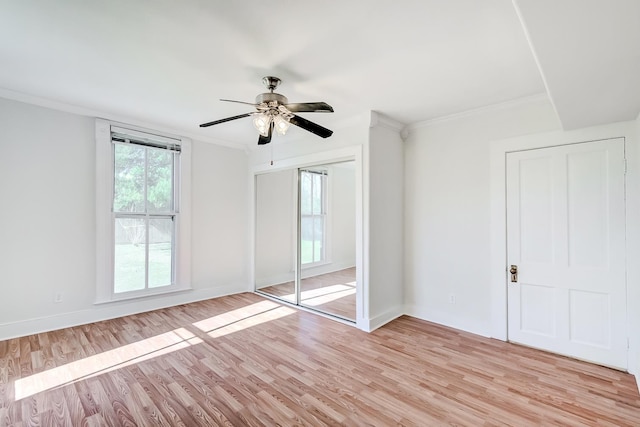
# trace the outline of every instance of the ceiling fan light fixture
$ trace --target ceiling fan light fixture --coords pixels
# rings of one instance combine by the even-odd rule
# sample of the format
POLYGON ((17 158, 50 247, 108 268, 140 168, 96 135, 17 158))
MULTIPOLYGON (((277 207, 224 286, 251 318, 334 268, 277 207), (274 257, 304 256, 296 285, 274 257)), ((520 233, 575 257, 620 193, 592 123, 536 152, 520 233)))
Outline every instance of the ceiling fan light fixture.
POLYGON ((269 133, 270 126, 271 120, 271 116, 267 114, 262 113, 256 114, 253 120, 253 123, 255 127, 262 136, 267 137, 269 133))
POLYGON ((279 135, 285 135, 291 124, 288 119, 281 114, 277 114, 274 118, 275 129, 279 135))

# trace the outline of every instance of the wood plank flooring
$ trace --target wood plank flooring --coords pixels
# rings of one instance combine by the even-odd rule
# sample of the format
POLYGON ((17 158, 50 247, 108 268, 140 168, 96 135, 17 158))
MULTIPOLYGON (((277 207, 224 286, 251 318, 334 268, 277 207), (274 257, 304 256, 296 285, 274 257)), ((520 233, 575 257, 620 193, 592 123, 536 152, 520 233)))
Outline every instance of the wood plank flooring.
MULTIPOLYGON (((303 305, 350 320, 355 321, 356 315, 356 267, 346 269, 302 279, 301 284, 301 301, 303 305)), ((287 301, 295 303, 295 290, 293 281, 261 288, 261 291, 273 296, 283 298, 287 301)))
POLYGON ((640 398, 633 377, 614 370, 462 332, 404 316, 369 334, 335 321, 278 304, 254 294, 245 293, 87 325, 0 342, 0 426, 149 426, 153 425, 312 426, 384 426, 495 425, 640 426, 640 398))

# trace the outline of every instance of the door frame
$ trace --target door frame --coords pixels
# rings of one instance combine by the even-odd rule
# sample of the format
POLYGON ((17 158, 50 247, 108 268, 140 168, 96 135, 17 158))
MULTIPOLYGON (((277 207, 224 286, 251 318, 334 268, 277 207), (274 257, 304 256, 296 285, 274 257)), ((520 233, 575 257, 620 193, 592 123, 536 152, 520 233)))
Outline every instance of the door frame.
MULTIPOLYGON (((490 220, 491 304, 491 336, 502 341, 508 341, 507 292, 508 281, 507 270, 506 191, 506 154, 512 152, 567 145, 616 138, 623 138, 627 162, 627 173, 625 177, 625 197, 627 201, 625 208, 627 245, 625 249, 626 259, 632 259, 631 255, 640 253, 637 243, 629 240, 629 219, 638 214, 638 201, 629 197, 631 193, 636 194, 640 186, 631 182, 635 176, 630 167, 634 162, 628 160, 637 157, 638 153, 633 140, 636 133, 634 122, 623 122, 614 124, 570 131, 553 131, 493 141, 490 145, 490 193, 491 197, 490 220), (630 185, 634 186, 630 192, 630 185)), ((631 341, 635 327, 629 313, 640 308, 640 303, 633 303, 633 297, 639 292, 627 285, 640 277, 640 271, 629 270, 634 263, 627 262, 627 284, 626 288, 627 308, 627 336, 631 341)), ((629 372, 637 372, 640 365, 639 354, 637 350, 640 346, 640 342, 630 342, 628 354, 629 372)))

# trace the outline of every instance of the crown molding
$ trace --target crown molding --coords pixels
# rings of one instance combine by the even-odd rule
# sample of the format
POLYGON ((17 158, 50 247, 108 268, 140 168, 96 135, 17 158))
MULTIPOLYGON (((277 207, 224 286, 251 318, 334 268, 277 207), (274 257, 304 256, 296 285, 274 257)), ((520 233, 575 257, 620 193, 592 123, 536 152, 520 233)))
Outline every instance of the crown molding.
POLYGON ((188 138, 192 140, 218 145, 240 150, 247 150, 246 144, 240 144, 225 140, 204 136, 196 133, 192 133, 181 129, 164 126, 159 124, 122 116, 115 114, 57 101, 20 92, 15 91, 0 87, 0 98, 16 101, 77 115, 102 119, 147 129, 151 129, 168 134, 188 138))
POLYGON ((372 128, 378 126, 387 128, 399 133, 405 128, 404 124, 391 118, 387 116, 382 113, 372 110, 370 113, 370 122, 369 127, 372 128))
POLYGON ((511 100, 485 106, 435 118, 413 123, 406 126, 402 129, 401 133, 404 139, 410 135, 410 133, 418 129, 450 121, 457 120, 482 114, 494 112, 515 107, 526 104, 544 101, 550 102, 548 95, 545 92, 533 95, 527 96, 511 100))

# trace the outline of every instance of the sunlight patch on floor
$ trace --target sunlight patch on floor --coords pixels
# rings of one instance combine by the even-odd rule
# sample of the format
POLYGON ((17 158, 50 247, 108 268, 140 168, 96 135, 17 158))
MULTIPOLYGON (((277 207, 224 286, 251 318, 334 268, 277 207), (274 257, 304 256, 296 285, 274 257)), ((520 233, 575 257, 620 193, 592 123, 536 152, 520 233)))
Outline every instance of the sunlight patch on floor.
POLYGON ((272 301, 265 300, 242 308, 223 313, 192 324, 214 338, 222 336, 239 331, 295 313, 295 309, 283 306, 272 301))
MULTIPOLYGON (((332 285, 318 288, 301 291, 301 302, 306 305, 313 306, 318 306, 350 295, 354 295, 356 293, 355 282, 348 282, 350 283, 332 285)), ((295 294, 279 295, 278 298, 289 300, 295 300, 295 294)), ((303 279, 302 287, 304 287, 304 281, 303 279)))
POLYGON ((15 380, 15 401, 19 400, 52 388, 57 387, 101 374, 162 355, 176 351, 203 342, 193 334, 182 327, 174 330, 111 350, 91 356, 23 378, 15 380))
POLYGON ((248 305, 244 307, 222 313, 194 323, 192 325, 205 332, 208 332, 256 315, 257 315, 282 306, 274 301, 265 300, 260 302, 248 305))
POLYGON ((317 297, 344 291, 351 291, 355 292, 355 288, 344 284, 338 284, 312 289, 305 290, 304 288, 305 286, 304 279, 300 287, 302 288, 301 295, 302 300, 315 298, 317 297))
POLYGON ((341 298, 346 297, 351 295, 355 295, 356 291, 355 288, 349 288, 345 290, 335 291, 331 293, 322 294, 312 297, 302 297, 302 303, 309 306, 319 306, 341 298))

